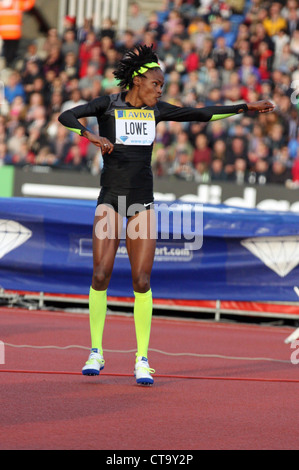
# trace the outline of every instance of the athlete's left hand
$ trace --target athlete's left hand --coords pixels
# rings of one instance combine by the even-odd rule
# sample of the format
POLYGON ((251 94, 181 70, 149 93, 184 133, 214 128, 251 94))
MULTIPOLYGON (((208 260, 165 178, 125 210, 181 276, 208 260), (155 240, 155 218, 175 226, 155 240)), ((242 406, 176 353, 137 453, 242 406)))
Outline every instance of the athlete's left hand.
POLYGON ((275 105, 271 102, 268 100, 263 100, 255 102, 251 103, 248 103, 248 110, 251 111, 257 111, 261 113, 266 113, 274 111, 275 107, 275 105))

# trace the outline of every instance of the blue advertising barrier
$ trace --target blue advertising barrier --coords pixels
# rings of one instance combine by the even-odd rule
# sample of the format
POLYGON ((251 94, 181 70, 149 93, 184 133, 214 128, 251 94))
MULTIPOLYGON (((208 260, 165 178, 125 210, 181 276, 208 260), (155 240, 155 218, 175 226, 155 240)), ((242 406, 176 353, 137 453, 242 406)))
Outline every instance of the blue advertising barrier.
MULTIPOLYGON (((161 299, 176 299, 293 302, 299 300, 293 288, 299 283, 299 215, 279 212, 267 213, 253 209, 242 209, 223 206, 202 206, 178 202, 174 203, 156 203, 158 236, 156 254, 151 283, 154 296, 161 299)), ((0 289, 78 295, 88 295, 92 272, 92 226, 96 207, 94 202, 73 200, 10 198, 0 198, 0 289)), ((126 297, 133 295, 130 266, 126 251, 125 240, 122 238, 116 258, 112 277, 108 292, 109 296, 126 297)))

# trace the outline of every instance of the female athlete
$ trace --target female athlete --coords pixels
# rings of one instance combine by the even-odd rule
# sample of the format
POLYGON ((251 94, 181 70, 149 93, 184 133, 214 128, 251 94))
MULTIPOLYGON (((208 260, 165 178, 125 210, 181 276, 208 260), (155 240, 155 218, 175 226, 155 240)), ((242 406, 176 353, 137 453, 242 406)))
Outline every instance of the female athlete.
POLYGON ((213 106, 201 108, 179 107, 160 101, 164 83, 164 75, 152 47, 140 45, 126 53, 114 73, 123 91, 117 94, 97 98, 86 104, 76 107, 61 114, 59 118, 60 123, 82 136, 101 149, 104 163, 101 178, 101 188, 94 220, 93 233, 93 274, 89 297, 91 348, 89 358, 82 370, 83 375, 99 375, 105 364, 103 355, 102 342, 107 306, 107 290, 112 273, 116 253, 120 242, 123 223, 123 217, 127 217, 126 230, 126 245, 131 268, 132 280, 135 299, 134 304, 134 318, 137 346, 134 374, 138 385, 152 385, 154 381, 152 376, 154 372, 150 367, 148 361, 148 352, 151 328, 153 300, 150 281, 156 246, 156 233, 151 158, 156 126, 160 121, 176 121, 185 122, 196 121, 207 122, 225 118, 249 110, 263 113, 273 111, 274 107, 272 103, 266 100, 253 103, 224 106, 213 106), (99 136, 91 132, 79 122, 79 118, 96 117, 99 125, 99 136))

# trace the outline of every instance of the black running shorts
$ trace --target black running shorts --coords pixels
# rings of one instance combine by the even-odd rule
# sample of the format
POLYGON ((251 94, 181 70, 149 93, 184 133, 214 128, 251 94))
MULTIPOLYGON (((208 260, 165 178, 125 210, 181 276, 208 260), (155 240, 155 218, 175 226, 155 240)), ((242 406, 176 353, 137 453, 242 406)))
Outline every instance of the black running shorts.
POLYGON ((101 204, 110 206, 118 213, 122 216, 129 218, 145 210, 153 209, 154 200, 153 191, 145 191, 139 188, 132 190, 128 190, 125 194, 120 195, 107 188, 102 187, 97 201, 97 207, 101 204))

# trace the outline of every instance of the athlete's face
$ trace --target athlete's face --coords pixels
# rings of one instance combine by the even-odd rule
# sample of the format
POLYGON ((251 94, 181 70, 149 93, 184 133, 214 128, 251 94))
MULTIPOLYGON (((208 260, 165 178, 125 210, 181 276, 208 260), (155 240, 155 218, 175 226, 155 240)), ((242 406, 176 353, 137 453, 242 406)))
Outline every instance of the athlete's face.
POLYGON ((158 100, 161 98, 164 84, 164 76, 163 72, 159 69, 154 69, 149 71, 145 73, 147 74, 142 75, 139 90, 139 97, 146 106, 153 107, 157 104, 158 100))

